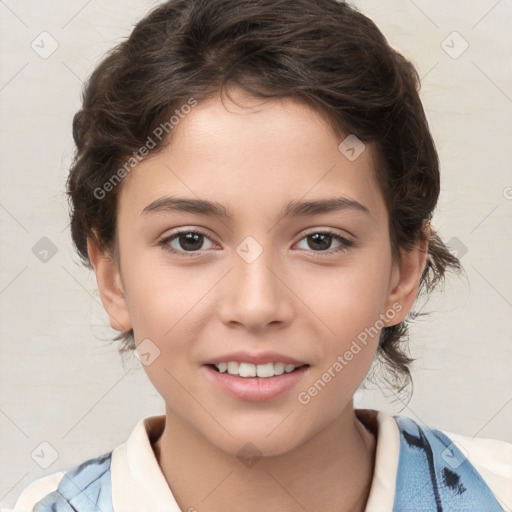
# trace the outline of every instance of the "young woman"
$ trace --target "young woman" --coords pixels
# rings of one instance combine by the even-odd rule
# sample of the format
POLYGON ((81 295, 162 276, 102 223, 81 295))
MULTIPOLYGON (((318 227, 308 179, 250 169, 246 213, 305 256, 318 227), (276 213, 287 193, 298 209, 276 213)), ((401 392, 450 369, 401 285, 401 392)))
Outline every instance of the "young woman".
POLYGON ((511 493, 512 445, 503 441, 470 438, 433 429, 407 418, 368 409, 354 409, 353 396, 377 357, 384 362, 397 390, 410 382, 406 323, 419 293, 430 293, 448 270, 461 268, 429 223, 440 193, 438 159, 418 93, 418 77, 412 64, 391 48, 373 22, 345 3, 332 0, 172 0, 156 8, 99 65, 86 85, 82 108, 73 119, 77 152, 68 180, 74 243, 85 264, 94 270, 105 309, 126 350, 136 349, 147 375, 166 403, 165 415, 141 419, 127 442, 74 468, 36 480, 21 495, 14 510, 101 512, 316 510, 343 512, 454 511, 502 511, 511 493))

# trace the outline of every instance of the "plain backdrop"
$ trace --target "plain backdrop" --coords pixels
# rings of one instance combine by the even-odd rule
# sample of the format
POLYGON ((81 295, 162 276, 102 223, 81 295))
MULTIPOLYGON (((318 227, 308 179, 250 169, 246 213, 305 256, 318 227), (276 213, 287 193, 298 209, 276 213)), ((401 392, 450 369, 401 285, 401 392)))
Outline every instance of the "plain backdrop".
MULTIPOLYGON (((111 330, 97 291, 94 275, 81 266, 71 244, 64 186, 73 150, 70 122, 79 105, 82 84, 108 49, 128 36, 135 22, 159 2, 140 0, 84 0, 56 1, 0 0, 1 69, 0 74, 1 183, 0 196, 1 245, 0 304, 1 309, 0 504, 9 508, 23 488, 34 479, 69 467, 111 449, 126 440, 137 421, 144 416, 163 413, 163 403, 133 356, 121 359, 115 344, 108 341, 116 332, 111 330), (37 453, 46 453, 37 463, 37 453)), ((512 440, 512 283, 511 274, 512 166, 511 145, 512 93, 512 1, 362 0, 353 3, 377 23, 390 42, 414 62, 422 79, 422 97, 441 160, 442 194, 433 224, 461 259, 468 277, 447 280, 445 294, 439 294, 424 308, 435 312, 414 324, 410 350, 417 360, 413 367, 414 395, 408 404, 377 385, 356 395, 356 406, 381 408, 391 414, 404 414, 437 428, 466 435, 512 440)))

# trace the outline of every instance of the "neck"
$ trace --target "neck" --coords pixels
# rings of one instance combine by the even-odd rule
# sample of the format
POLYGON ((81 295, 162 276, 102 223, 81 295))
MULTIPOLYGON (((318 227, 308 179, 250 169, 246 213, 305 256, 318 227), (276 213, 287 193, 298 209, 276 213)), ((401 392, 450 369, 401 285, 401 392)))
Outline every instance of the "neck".
POLYGON ((202 510, 213 512, 280 510, 290 512, 309 510, 324 510, 330 512, 364 512, 370 489, 374 466, 376 442, 374 435, 367 430, 357 417, 350 401, 349 408, 324 429, 293 450, 277 456, 263 457, 252 465, 243 465, 237 456, 226 452, 213 445, 203 436, 167 410, 164 430, 153 446, 158 463, 181 510, 187 511, 202 510))

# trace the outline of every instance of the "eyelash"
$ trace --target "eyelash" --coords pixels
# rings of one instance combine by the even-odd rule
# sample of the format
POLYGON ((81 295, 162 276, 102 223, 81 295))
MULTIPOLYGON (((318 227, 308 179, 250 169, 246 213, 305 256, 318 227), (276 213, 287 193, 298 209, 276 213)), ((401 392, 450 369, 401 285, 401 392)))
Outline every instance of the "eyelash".
MULTIPOLYGON (((313 231, 303 236, 300 241, 315 234, 327 235, 341 244, 337 249, 329 251, 319 251, 309 250, 307 251, 316 257, 323 258, 327 256, 347 251, 354 246, 356 243, 331 231, 313 231)), ((159 245, 165 250, 169 252, 180 256, 191 257, 201 253, 201 251, 179 251, 172 248, 169 244, 170 242, 184 234, 196 234, 209 239, 208 235, 198 230, 192 229, 186 229, 174 233, 159 241, 159 245)))

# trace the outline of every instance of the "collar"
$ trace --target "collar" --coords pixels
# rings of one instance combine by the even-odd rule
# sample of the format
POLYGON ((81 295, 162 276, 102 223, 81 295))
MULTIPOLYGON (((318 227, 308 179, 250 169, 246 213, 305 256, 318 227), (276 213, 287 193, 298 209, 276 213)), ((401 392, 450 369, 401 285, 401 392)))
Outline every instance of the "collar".
MULTIPOLYGON (((165 415, 145 417, 138 422, 127 441, 113 450, 111 464, 112 486, 112 499, 114 511, 140 510, 150 510, 154 512, 182 512, 177 503, 161 470, 152 448, 151 443, 162 433, 165 423, 165 415)), ((400 443, 400 433, 395 419, 382 411, 367 409, 355 409, 356 416, 376 437, 376 453, 373 479, 365 512, 381 512, 387 510, 392 510, 395 497, 395 486, 398 466, 400 443)))

